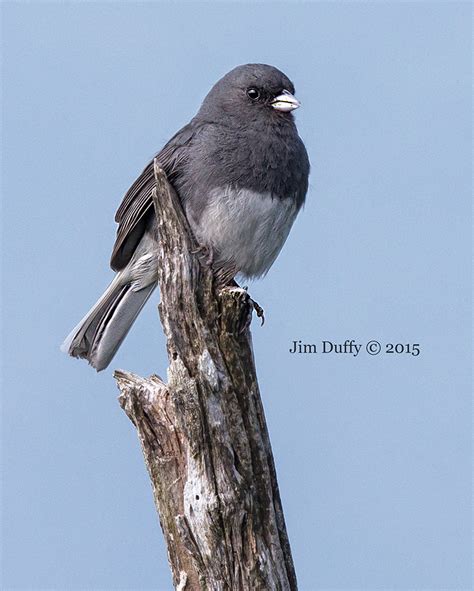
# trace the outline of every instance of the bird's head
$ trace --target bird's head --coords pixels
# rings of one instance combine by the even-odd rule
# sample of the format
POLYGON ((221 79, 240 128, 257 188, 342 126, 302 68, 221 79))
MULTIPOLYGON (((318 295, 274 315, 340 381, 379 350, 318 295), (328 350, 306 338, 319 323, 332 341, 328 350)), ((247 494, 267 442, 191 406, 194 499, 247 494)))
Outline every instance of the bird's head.
POLYGON ((216 118, 220 116, 239 117, 244 123, 246 118, 265 117, 281 117, 286 118, 291 117, 291 112, 301 105, 294 95, 294 86, 287 76, 275 67, 264 64, 247 64, 236 67, 225 75, 213 86, 204 100, 198 115, 212 118, 216 118))

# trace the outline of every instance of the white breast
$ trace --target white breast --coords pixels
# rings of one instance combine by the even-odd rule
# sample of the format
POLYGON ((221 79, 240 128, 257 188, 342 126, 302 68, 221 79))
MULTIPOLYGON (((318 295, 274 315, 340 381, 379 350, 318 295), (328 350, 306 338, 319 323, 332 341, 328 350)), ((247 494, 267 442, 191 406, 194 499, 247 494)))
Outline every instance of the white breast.
POLYGON ((214 254, 214 262, 217 267, 230 268, 247 277, 256 277, 264 275, 272 265, 286 240, 297 213, 297 207, 294 199, 281 199, 268 193, 262 194, 247 190, 224 187, 211 192, 206 206, 197 225, 190 219, 191 226, 200 244, 211 246, 214 254))

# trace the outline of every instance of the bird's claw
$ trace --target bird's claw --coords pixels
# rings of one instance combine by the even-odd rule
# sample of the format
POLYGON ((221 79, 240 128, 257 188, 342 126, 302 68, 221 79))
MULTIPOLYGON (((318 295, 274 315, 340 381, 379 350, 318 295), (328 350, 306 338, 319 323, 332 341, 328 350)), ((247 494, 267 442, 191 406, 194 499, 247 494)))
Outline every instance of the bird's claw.
POLYGON ((193 254, 197 254, 201 263, 206 266, 211 267, 213 263, 214 257, 213 250, 211 246, 204 245, 200 245, 195 249, 190 251, 193 254))
POLYGON ((261 326, 263 326, 265 321, 264 310, 255 300, 251 299, 252 304, 257 316, 257 317, 261 319, 261 326))
MULTIPOLYGON (((257 317, 261 319, 261 325, 262 327, 265 321, 264 313, 264 309, 254 300, 249 296, 251 302, 254 310, 256 313, 257 317)), ((248 293, 248 286, 244 286, 241 288, 235 280, 234 278, 230 280, 230 285, 244 290, 248 293)))

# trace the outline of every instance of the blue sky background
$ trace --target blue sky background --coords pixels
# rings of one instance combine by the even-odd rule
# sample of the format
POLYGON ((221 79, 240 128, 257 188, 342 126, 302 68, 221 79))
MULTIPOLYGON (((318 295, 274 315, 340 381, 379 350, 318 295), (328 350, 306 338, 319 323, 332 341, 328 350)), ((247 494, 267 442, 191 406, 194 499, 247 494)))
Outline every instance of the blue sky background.
POLYGON ((266 325, 253 327, 256 361, 301 591, 344 590, 471 589, 470 229, 470 4, 454 2, 189 3, 3 2, 3 370, 3 589, 171 590, 170 574, 150 487, 134 429, 118 405, 112 368, 165 375, 167 363, 164 341, 156 312, 157 292, 144 311, 109 369, 100 374, 58 352, 62 339, 101 293, 112 276, 108 263, 115 232, 113 216, 123 194, 150 157, 192 116, 211 85, 232 66, 250 61, 275 64, 292 78, 303 106, 295 115, 313 165, 308 201, 268 278, 251 285, 251 292, 266 310, 266 325), (421 355, 297 356, 287 353, 293 339, 311 343, 345 340, 420 343, 421 355))

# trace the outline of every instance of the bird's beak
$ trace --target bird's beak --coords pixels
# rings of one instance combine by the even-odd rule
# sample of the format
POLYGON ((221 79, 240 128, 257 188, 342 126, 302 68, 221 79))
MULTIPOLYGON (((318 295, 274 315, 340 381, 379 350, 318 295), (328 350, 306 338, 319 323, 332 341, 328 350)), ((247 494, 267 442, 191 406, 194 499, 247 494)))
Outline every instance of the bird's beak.
POLYGON ((289 112, 294 110, 300 107, 300 103, 288 90, 283 90, 282 94, 281 94, 273 99, 270 104, 273 108, 279 111, 285 112, 289 112))

